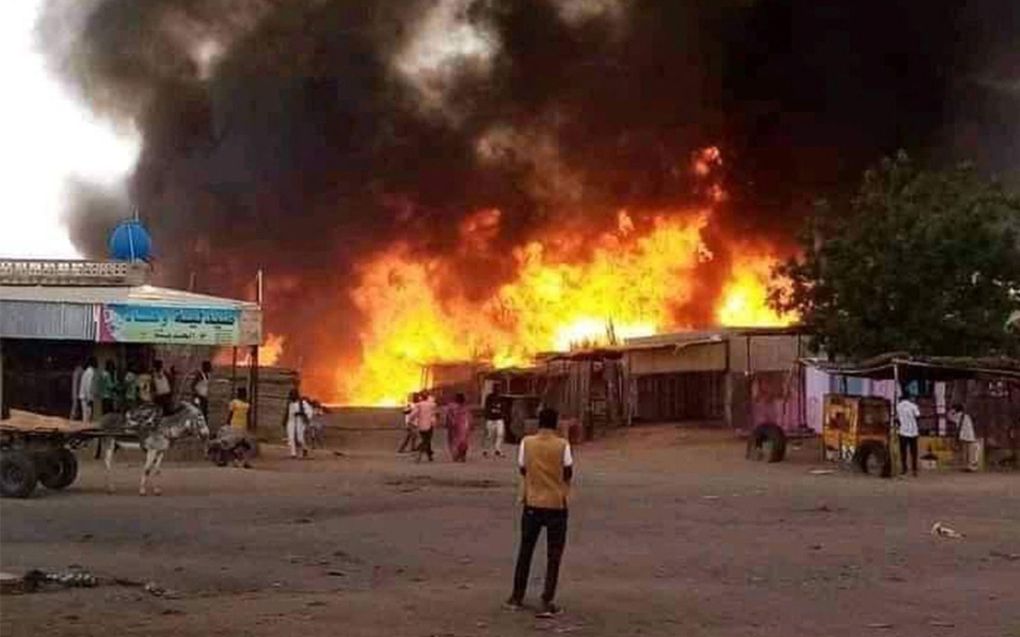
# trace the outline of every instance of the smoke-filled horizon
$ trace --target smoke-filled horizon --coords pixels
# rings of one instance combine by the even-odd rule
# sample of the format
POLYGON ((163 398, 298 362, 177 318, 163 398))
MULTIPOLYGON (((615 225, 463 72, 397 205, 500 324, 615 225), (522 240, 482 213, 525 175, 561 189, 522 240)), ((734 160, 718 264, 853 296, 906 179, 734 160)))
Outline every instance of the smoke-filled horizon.
MULTIPOLYGON (((680 209, 702 205, 708 194, 688 168, 698 148, 720 147, 728 201, 718 208, 704 237, 740 235, 783 244, 814 198, 851 187, 864 166, 899 147, 940 162, 970 157, 999 172, 1011 168, 1018 149, 1016 53, 1011 45, 1020 19, 1007 1, 920 3, 910 1, 825 3, 772 0, 691 0, 661 3, 620 0, 151 0, 50 0, 39 26, 40 38, 57 73, 96 111, 140 133, 144 147, 129 185, 130 200, 80 184, 67 215, 74 242, 87 254, 99 257, 108 228, 134 205, 155 235, 160 276, 179 286, 195 271, 203 290, 237 294, 258 266, 269 272, 269 324, 285 327, 288 357, 326 372, 332 364, 317 352, 356 352, 359 315, 350 298, 355 264, 399 240, 421 255, 452 253, 462 222, 481 209, 501 211, 489 255, 453 260, 461 295, 481 298, 513 273, 509 250, 553 227, 595 233, 615 223, 618 209, 680 209)), ((692 323, 706 322, 721 280, 715 263, 698 271, 701 292, 683 312, 692 323)))

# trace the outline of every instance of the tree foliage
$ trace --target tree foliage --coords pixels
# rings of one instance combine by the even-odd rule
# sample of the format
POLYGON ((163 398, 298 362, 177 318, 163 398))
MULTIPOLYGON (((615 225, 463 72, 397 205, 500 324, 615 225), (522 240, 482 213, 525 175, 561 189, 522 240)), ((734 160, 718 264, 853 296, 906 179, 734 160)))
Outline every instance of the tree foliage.
POLYGON ((1009 315, 1020 307, 1020 200, 998 184, 984 179, 968 165, 944 171, 921 170, 902 153, 866 172, 857 194, 841 203, 821 203, 800 239, 801 253, 778 268, 776 282, 770 293, 770 303, 778 310, 797 312, 818 346, 834 357, 861 358, 892 350, 931 355, 983 356, 1020 353, 1020 338, 1004 329, 1009 315))

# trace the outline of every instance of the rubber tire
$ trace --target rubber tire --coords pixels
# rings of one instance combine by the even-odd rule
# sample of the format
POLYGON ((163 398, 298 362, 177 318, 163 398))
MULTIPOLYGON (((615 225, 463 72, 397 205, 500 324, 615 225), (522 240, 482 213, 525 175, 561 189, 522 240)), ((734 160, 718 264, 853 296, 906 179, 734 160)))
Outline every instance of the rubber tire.
POLYGON ((48 489, 57 490, 64 489, 75 481, 78 471, 78 464, 76 456, 68 449, 62 448, 45 453, 37 464, 39 468, 38 475, 39 482, 48 489))
POLYGON ((881 467, 876 475, 885 478, 891 477, 892 472, 891 459, 890 455, 884 444, 877 442, 870 442, 863 445, 857 452, 854 458, 854 462, 859 470, 864 474, 875 475, 869 469, 869 461, 874 457, 881 467))
POLYGON ((35 464, 31 456, 21 451, 13 450, 0 453, 0 494, 4 497, 26 498, 30 496, 36 487, 37 475, 35 464))
POLYGON ((774 424, 763 424, 756 427, 748 438, 746 456, 749 460, 764 461, 771 463, 784 461, 786 450, 786 436, 782 429, 774 424), (769 446, 767 454, 765 448, 767 442, 769 446))

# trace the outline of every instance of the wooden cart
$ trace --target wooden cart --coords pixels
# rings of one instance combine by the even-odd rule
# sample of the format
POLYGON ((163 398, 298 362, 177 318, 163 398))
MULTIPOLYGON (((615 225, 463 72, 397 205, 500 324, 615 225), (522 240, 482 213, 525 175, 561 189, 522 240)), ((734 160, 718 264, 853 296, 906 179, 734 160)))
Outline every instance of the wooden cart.
POLYGON ((110 433, 100 429, 93 423, 82 423, 15 410, 11 410, 11 419, 0 421, 0 495, 6 497, 27 498, 34 492, 38 483, 49 489, 64 489, 75 481, 78 471, 78 461, 72 450, 110 433))

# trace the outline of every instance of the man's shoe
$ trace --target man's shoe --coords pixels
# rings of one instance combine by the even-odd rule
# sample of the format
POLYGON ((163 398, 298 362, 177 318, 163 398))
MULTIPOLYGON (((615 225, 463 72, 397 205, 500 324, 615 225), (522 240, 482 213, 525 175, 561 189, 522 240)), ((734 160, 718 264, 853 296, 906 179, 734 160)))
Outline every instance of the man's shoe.
POLYGON ((502 609, 510 611, 519 611, 524 609, 523 603, 519 600, 511 598, 502 603, 502 609))
POLYGON ((560 614, 563 610, 558 606, 551 602, 545 602, 542 606, 540 611, 535 616, 539 618, 551 618, 560 614))

